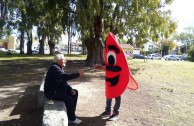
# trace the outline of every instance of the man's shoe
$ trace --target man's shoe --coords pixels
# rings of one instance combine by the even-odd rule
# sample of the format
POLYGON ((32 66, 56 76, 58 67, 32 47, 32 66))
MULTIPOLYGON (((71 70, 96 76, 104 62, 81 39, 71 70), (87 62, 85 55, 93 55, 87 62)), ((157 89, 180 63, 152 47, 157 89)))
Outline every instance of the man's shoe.
POLYGON ((77 118, 73 121, 71 121, 71 123, 75 124, 79 124, 83 121, 77 118))
POLYGON ((119 117, 119 115, 117 114, 112 114, 108 120, 110 121, 114 121, 118 119, 119 117))
POLYGON ((104 111, 104 112, 100 114, 100 117, 103 119, 108 119, 111 115, 111 113, 107 111, 104 111))

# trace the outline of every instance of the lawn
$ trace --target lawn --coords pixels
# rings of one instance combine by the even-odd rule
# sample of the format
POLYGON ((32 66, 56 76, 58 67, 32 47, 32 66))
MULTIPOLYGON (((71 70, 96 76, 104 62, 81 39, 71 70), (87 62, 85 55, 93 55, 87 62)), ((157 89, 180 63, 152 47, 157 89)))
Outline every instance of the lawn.
POLYGON ((142 88, 140 87, 145 87, 150 94, 151 95, 156 97, 156 101, 158 106, 161 107, 163 113, 159 115, 158 119, 157 120, 165 125, 183 125, 187 126, 192 125, 194 124, 193 115, 194 117, 194 64, 193 62, 181 61, 169 61, 153 60, 155 61, 148 60, 148 62, 143 62, 143 60, 131 60, 133 61, 129 61, 129 66, 130 66, 132 70, 138 70, 138 71, 134 73, 135 77, 139 82, 140 89, 142 88))

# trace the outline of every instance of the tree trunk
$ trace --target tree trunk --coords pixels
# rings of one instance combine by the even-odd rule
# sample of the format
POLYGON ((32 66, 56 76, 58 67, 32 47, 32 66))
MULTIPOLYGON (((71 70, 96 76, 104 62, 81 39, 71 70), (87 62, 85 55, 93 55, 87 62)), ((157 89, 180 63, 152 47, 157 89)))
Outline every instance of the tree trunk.
POLYGON ((69 24, 68 29, 68 54, 71 54, 71 45, 72 41, 71 34, 72 30, 71 32, 71 26, 69 24))
POLYGON ((87 51, 86 47, 84 42, 82 42, 82 55, 86 55, 87 51))
POLYGON ((95 36, 94 41, 92 45, 94 46, 93 48, 94 50, 93 55, 92 59, 93 57, 93 61, 92 64, 102 64, 104 60, 103 59, 103 52, 102 54, 103 50, 102 45, 103 44, 102 35, 102 17, 100 16, 96 16, 96 21, 94 25, 95 26, 94 30, 95 28, 95 36))
POLYGON ((21 30, 20 43, 20 54, 24 54, 24 30, 21 30))
POLYGON ((55 43, 52 38, 52 36, 48 42, 49 47, 50 51, 50 55, 54 55, 55 53, 55 43))
POLYGON ((88 64, 91 64, 92 63, 93 51, 94 50, 92 45, 88 46, 90 45, 86 46, 87 50, 87 59, 86 60, 88 64))
POLYGON ((8 10, 8 8, 4 1, 1 0, 0 3, 0 40, 2 38, 3 34, 3 28, 6 24, 5 20, 6 20, 8 12, 7 14, 8 10))
POLYGON ((44 54, 44 39, 42 38, 43 39, 39 40, 40 45, 39 50, 39 54, 44 54))
POLYGON ((84 38, 83 40, 85 44, 87 51, 87 56, 86 60, 88 64, 90 64, 92 57, 92 56, 93 50, 92 52, 93 48, 91 42, 92 44, 91 40, 93 39, 88 38, 84 38))
POLYGON ((94 50, 94 54, 93 52, 94 56, 93 57, 95 61, 94 64, 102 64, 104 60, 103 61, 103 57, 102 53, 103 55, 102 51, 103 53, 103 48, 102 47, 100 38, 98 37, 99 38, 95 38, 94 43, 95 41, 94 47, 95 45, 94 50))
POLYGON ((45 33, 42 34, 42 38, 43 39, 39 40, 40 45, 39 50, 39 54, 44 54, 44 47, 45 37, 46 39, 45 33))
POLYGON ((87 60, 86 58, 87 63, 91 65, 100 64, 104 63, 103 54, 103 47, 101 46, 101 42, 99 42, 100 40, 99 38, 95 38, 94 41, 90 40, 88 40, 89 42, 88 41, 86 45, 87 51, 87 60))
POLYGON ((32 37, 32 33, 29 35, 28 33, 28 37, 27 50, 27 54, 30 55, 32 54, 32 39, 33 41, 32 37))
POLYGON ((27 47, 27 54, 30 55, 32 54, 32 41, 30 40, 28 40, 27 47))

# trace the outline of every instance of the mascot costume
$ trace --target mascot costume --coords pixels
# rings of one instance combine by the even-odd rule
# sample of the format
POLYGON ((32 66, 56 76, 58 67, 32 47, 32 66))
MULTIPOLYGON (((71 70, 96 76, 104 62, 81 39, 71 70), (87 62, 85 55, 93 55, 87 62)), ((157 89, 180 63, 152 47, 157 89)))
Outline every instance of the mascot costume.
POLYGON ((106 40, 106 43, 104 51, 104 59, 106 68, 105 69, 105 84, 106 82, 105 93, 107 98, 115 98, 119 96, 125 91, 125 90, 127 86, 130 90, 134 90, 138 89, 138 85, 134 78, 133 77, 128 66, 127 61, 125 54, 120 45, 116 40, 114 35, 111 33, 109 33, 106 40))

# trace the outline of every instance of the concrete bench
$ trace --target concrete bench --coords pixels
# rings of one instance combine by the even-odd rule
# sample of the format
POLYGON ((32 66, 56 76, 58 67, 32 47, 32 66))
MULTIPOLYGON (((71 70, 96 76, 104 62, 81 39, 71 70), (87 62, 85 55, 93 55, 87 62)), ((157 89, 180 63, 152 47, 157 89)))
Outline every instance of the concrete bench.
POLYGON ((42 82, 42 83, 40 87, 39 93, 38 96, 38 107, 39 109, 43 108, 43 115, 42 122, 42 126, 68 126, 68 119, 67 115, 66 106, 64 102, 60 101, 56 101, 54 100, 52 101, 48 99, 44 96, 44 85, 45 75, 42 82))

